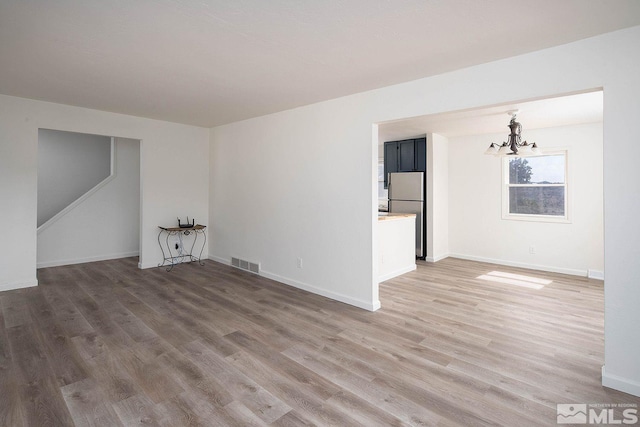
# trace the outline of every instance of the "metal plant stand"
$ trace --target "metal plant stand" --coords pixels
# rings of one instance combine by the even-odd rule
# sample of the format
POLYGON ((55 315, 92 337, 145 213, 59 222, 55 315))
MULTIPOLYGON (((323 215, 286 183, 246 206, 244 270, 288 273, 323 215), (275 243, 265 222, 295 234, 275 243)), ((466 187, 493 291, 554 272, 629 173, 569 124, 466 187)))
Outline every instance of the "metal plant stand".
POLYGON ((206 242, 205 226, 199 224, 192 227, 165 227, 159 226, 158 242, 163 254, 163 262, 157 265, 158 267, 167 266, 167 271, 171 271, 176 264, 185 263, 197 262, 201 265, 205 265, 201 258, 206 242), (195 256, 193 253, 199 235, 203 236, 203 240, 199 256, 195 256), (186 252, 183 240, 183 236, 187 236, 194 235, 190 249, 186 252), (168 242, 171 236, 178 236, 178 243, 175 243, 174 251, 172 253, 171 244, 168 242), (163 234, 166 236, 162 239, 163 234), (164 246, 162 241, 164 239, 164 246))

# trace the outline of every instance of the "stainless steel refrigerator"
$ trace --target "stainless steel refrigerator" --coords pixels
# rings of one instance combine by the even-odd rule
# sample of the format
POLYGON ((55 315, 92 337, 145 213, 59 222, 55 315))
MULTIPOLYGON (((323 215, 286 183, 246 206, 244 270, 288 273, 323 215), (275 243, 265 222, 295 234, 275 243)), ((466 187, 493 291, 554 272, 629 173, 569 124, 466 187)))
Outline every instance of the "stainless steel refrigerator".
POLYGON ((389 213, 416 213, 416 257, 421 258, 426 258, 426 220, 424 176, 424 172, 400 172, 389 174, 388 194, 389 200, 389 213))

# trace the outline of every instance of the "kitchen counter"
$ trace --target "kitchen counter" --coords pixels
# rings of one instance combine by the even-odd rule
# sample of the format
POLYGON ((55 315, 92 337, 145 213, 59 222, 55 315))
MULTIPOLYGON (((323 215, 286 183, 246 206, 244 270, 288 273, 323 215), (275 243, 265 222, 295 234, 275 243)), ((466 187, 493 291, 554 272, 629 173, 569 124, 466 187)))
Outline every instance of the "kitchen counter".
POLYGON ((381 282, 392 278, 416 269, 415 255, 416 251, 415 226, 416 228, 415 214, 391 213, 390 214, 382 213, 378 219, 378 281, 381 282))
POLYGON ((378 221, 385 220, 394 220, 406 218, 415 218, 416 214, 412 213, 393 213, 379 212, 378 217, 378 221))

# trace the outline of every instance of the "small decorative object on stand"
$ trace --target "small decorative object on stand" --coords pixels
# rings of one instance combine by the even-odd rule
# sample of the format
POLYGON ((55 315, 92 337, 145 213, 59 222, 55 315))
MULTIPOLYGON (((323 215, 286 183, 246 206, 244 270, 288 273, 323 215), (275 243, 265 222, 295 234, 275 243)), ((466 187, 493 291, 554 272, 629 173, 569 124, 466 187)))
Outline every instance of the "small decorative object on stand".
POLYGON ((187 220, 186 224, 182 224, 179 217, 178 219, 177 217, 179 229, 180 228, 191 228, 195 226, 195 218, 194 220, 193 218, 191 223, 189 223, 189 218, 187 215, 187 220))

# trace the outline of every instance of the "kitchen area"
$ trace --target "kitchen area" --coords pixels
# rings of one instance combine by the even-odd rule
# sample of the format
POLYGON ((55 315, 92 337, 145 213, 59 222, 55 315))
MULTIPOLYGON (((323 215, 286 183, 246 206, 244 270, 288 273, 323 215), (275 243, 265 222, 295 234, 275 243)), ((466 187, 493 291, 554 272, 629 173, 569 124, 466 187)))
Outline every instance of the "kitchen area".
POLYGON ((416 269, 416 259, 425 259, 426 255, 426 137, 394 141, 386 141, 383 145, 383 160, 379 163, 378 178, 378 227, 379 249, 378 276, 380 282, 384 281, 416 269))

